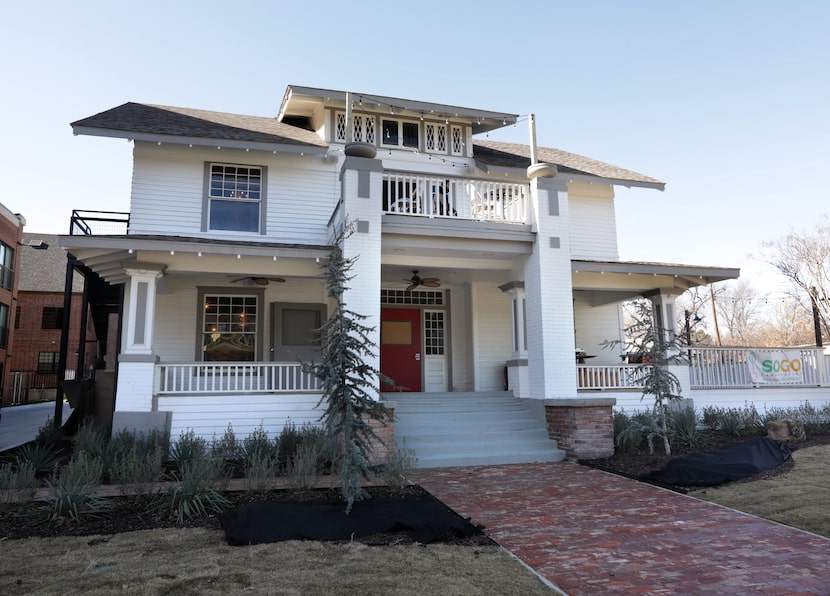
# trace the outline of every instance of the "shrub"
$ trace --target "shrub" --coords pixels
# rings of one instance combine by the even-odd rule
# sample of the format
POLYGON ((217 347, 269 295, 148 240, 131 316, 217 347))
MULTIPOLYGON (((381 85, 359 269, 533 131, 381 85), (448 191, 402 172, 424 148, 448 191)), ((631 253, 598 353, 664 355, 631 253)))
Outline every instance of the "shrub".
POLYGON ((645 439, 650 453, 654 454, 654 438, 659 436, 656 416, 648 412, 636 412, 630 416, 623 413, 615 413, 614 423, 615 441, 616 448, 623 453, 630 453, 638 450, 645 439))
POLYGON ((196 436, 192 429, 181 433, 178 440, 174 442, 170 449, 170 458, 179 470, 187 463, 198 460, 203 460, 207 458, 207 443, 203 438, 196 436))
POLYGON ((262 425, 257 428, 247 437, 242 441, 242 457, 247 466, 250 461, 254 459, 261 460, 264 455, 268 455, 276 458, 278 454, 278 447, 277 440, 272 442, 268 436, 262 425))
POLYGON ((278 460, 281 467, 286 471, 292 464, 295 456, 302 441, 302 436, 301 431, 297 429, 293 421, 288 421, 285 425, 278 439, 278 460))
POLYGON ((243 446, 237 438, 230 422, 223 435, 219 440, 215 438, 210 447, 210 453, 212 457, 221 459, 231 464, 237 465, 241 462, 243 453, 243 446))
POLYGON ((710 443, 709 437, 698 427, 698 418, 693 408, 681 408, 670 413, 668 421, 673 442, 679 443, 689 448, 704 447, 710 443))
POLYGON ((128 486, 141 494, 150 494, 156 491, 157 485, 163 476, 164 464, 163 464, 165 452, 161 446, 157 445, 150 450, 136 449, 117 455, 111 469, 111 477, 113 482, 122 486, 122 493, 128 486))
POLYGON ((13 466, 11 462, 0 465, 0 503, 10 503, 30 499, 34 496, 37 483, 34 469, 27 464, 20 466, 13 466))
POLYGON ((414 450, 405 446, 396 448, 388 453, 386 458, 382 463, 380 467, 379 474, 386 485, 394 492, 399 493, 408 485, 408 477, 415 466, 418 460, 414 450))
POLYGON ((306 441, 300 443, 285 469, 288 484, 291 488, 300 489, 311 489, 316 487, 321 475, 321 469, 319 461, 321 457, 321 445, 313 441, 306 441))
POLYGON ((36 474, 46 474, 51 473, 56 469, 60 462, 60 451, 55 449, 54 444, 35 442, 25 444, 17 450, 16 457, 17 467, 20 468, 27 466, 32 468, 36 474))
POLYGON ((102 473, 101 461, 81 451, 47 483, 48 495, 40 500, 45 504, 40 508, 47 512, 50 521, 57 524, 80 523, 84 517, 98 517, 111 508, 111 501, 94 495, 102 473))
POLYGON ((263 490, 271 486, 272 483, 279 473, 279 467, 276 455, 269 451, 264 451, 256 450, 245 458, 245 485, 248 490, 263 490))
POLYGON ((160 510, 170 516, 175 518, 181 524, 184 520, 207 515, 209 511, 219 512, 230 503, 218 490, 212 486, 221 469, 221 461, 204 457, 195 457, 187 460, 182 460, 178 474, 173 474, 174 483, 165 492, 161 494, 158 502, 160 510))

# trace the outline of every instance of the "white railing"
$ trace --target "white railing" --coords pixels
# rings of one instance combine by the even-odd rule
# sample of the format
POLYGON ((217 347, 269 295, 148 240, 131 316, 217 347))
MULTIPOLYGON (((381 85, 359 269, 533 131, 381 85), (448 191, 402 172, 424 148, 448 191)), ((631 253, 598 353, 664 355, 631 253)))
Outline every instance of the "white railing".
POLYGON ((600 390, 623 389, 639 389, 643 386, 639 380, 642 375, 642 367, 635 365, 577 365, 577 389, 596 389, 600 390))
POLYGON ((213 362, 209 363, 164 363, 156 366, 156 395, 178 395, 212 393, 266 393, 312 391, 319 390, 319 384, 315 376, 303 371, 302 365, 296 362, 266 363, 213 362))
MULTIPOLYGON (((696 347, 689 350, 690 378, 691 389, 700 389, 756 387, 761 386, 753 382, 747 362, 747 352, 753 348, 711 347, 696 347)), ((830 382, 830 367, 823 348, 780 348, 783 350, 799 352, 801 363, 801 381, 789 381, 776 386, 798 387, 806 387, 827 386, 830 382)), ((775 386, 766 382, 763 386, 775 386)), ((769 350, 766 348, 756 348, 760 350, 769 350)))
POLYGON ((404 215, 513 223, 528 223, 527 212, 529 185, 523 184, 480 180, 387 173, 383 177, 383 208, 386 213, 404 215))

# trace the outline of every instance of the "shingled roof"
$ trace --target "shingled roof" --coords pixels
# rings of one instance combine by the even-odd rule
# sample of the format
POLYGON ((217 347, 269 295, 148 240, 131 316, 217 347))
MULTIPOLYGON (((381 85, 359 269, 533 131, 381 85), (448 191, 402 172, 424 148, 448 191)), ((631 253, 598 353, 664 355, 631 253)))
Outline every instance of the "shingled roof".
MULTIPOLYGON (((665 183, 654 178, 589 158, 557 149, 538 147, 537 154, 539 161, 555 165, 560 173, 583 174, 618 181, 623 184, 627 182, 638 185, 664 189, 665 183)), ((526 169, 530 164, 530 146, 485 140, 475 140, 474 145, 475 160, 480 164, 501 167, 526 169)))
MULTIPOLYGON (((23 232, 23 244, 19 247, 20 253, 20 270, 18 274, 19 291, 26 292, 38 292, 63 293, 66 275, 67 253, 59 246, 58 235, 23 232)), ((76 274, 73 279, 73 292, 81 292, 83 288, 83 277, 76 274)))
POLYGON ((72 123, 73 130, 78 134, 85 134, 154 140, 158 138, 177 138, 184 142, 188 139, 201 139, 214 141, 227 141, 276 145, 292 145, 323 149, 328 146, 314 132, 279 122, 274 118, 242 115, 195 109, 129 102, 122 105, 72 123))

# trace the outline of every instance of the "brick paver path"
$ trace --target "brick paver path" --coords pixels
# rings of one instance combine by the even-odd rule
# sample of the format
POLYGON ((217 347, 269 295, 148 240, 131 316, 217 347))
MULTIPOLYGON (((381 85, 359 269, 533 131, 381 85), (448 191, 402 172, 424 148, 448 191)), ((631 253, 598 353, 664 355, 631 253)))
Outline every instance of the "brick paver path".
POLYGON ((830 595, 830 540, 704 501, 572 463, 571 462, 415 470, 413 480, 460 514, 485 527, 487 534, 568 594, 815 594, 830 595))

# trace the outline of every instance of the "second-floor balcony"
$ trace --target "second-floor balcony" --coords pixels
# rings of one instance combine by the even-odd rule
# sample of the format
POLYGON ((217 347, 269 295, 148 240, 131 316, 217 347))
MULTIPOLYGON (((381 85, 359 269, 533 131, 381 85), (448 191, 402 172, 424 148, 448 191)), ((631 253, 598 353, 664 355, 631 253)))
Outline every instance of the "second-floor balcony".
POLYGON ((528 204, 529 184, 498 182, 487 180, 415 175, 400 173, 384 173, 383 178, 383 211, 389 214, 434 218, 442 218, 522 224, 528 223, 528 204))

